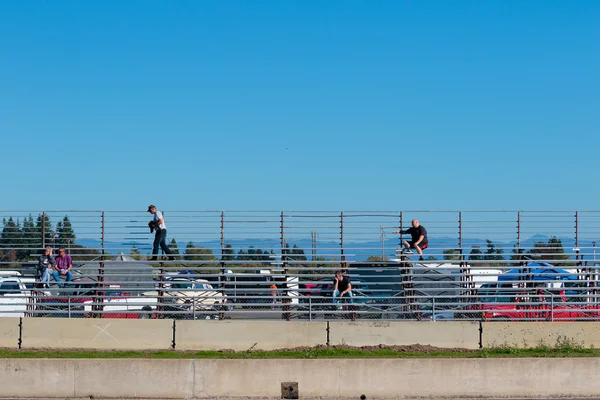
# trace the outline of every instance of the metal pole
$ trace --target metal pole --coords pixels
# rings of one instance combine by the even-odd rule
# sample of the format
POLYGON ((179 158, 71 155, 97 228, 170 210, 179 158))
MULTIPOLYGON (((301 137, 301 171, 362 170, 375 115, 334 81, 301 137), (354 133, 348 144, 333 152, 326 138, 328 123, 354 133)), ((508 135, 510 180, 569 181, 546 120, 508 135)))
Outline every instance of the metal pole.
POLYGON ((575 247, 578 248, 579 248, 579 224, 578 211, 576 211, 575 214, 575 247))
POLYGON ((45 248, 46 246, 46 232, 45 234, 46 228, 46 216, 45 212, 42 212, 42 248, 45 248))
POLYGON ((400 211, 399 216, 399 228, 400 232, 399 239, 399 244, 401 251, 403 247, 402 239, 403 237, 402 231, 403 221, 403 213, 404 212, 400 211))
POLYGON ((311 232, 312 250, 312 256, 311 261, 313 261, 314 263, 316 256, 316 240, 317 234, 315 230, 312 230, 311 232))
POLYGON ((285 247, 285 240, 284 219, 284 212, 280 212, 280 240, 281 246, 282 262, 282 266, 285 273, 287 270, 287 257, 285 256, 284 255, 287 250, 285 247))
POLYGON ((225 220, 224 213, 222 210, 221 215, 221 224, 220 228, 221 242, 221 269, 219 277, 219 282, 222 294, 225 295, 225 281, 226 283, 225 276, 225 269, 226 265, 225 260, 225 220))
POLYGON ((341 266, 342 270, 345 271, 346 269, 344 250, 344 214, 342 211, 340 214, 340 246, 341 266))
POLYGON ((385 233, 384 228, 380 226, 381 234, 381 258, 382 262, 385 261, 385 249, 384 251, 385 245, 385 233))
POLYGON ((521 213, 519 210, 517 213, 517 250, 520 254, 521 242, 521 213))

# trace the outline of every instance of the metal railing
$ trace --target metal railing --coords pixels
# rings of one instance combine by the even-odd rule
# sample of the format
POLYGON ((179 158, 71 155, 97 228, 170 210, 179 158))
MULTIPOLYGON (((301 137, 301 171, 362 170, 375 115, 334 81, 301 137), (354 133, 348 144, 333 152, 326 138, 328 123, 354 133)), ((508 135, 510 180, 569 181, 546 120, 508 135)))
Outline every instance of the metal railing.
POLYGON ((600 320, 596 239, 600 234, 600 211, 169 211, 164 212, 172 255, 160 254, 155 261, 151 258, 153 236, 148 230, 149 213, 126 211, 0 211, 3 227, 0 239, 0 316, 40 317, 47 316, 105 318, 243 319, 317 320, 334 319, 439 320, 450 319, 489 320, 600 320), (50 286, 41 284, 36 259, 44 247, 64 247, 73 259, 74 280, 61 289, 52 278, 50 286), (417 255, 399 252, 407 235, 393 235, 394 230, 407 228, 415 217, 428 229, 429 243, 421 261, 417 255), (353 302, 333 300, 333 274, 341 269, 352 283, 353 302))

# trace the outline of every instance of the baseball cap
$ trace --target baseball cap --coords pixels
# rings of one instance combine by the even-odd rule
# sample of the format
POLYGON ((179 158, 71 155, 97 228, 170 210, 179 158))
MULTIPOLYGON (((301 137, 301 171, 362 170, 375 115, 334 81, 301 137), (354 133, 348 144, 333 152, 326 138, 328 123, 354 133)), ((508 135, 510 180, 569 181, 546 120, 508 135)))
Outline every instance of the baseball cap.
POLYGON ((148 208, 147 212, 148 211, 149 213, 152 208, 156 208, 155 205, 149 205, 148 208))

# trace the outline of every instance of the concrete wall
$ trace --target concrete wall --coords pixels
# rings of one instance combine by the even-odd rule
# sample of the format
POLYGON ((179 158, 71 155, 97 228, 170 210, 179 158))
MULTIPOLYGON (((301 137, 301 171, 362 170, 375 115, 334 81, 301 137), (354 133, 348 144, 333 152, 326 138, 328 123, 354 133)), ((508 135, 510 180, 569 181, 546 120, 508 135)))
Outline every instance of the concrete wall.
POLYGON ((337 345, 344 344, 352 346, 369 346, 381 344, 388 345, 406 345, 419 344, 450 348, 457 348, 478 349, 480 340, 479 327, 479 322, 410 322, 330 322, 330 345, 337 345))
POLYGON ((10 317, 8 318, 0 318, 0 347, 9 348, 18 348, 19 331, 20 318, 15 318, 10 317))
POLYGON ((142 350, 149 349, 158 350, 171 348, 173 332, 172 328, 173 322, 169 320, 137 320, 115 319, 85 319, 51 318, 23 318, 22 349, 39 348, 66 349, 70 348, 87 349, 101 349, 142 350))
POLYGON ((23 349, 43 348, 64 349, 74 348, 85 349, 157 350, 172 349, 174 333, 176 350, 268 350, 321 345, 340 345, 361 346, 422 344, 446 348, 459 348, 478 349, 481 341, 483 347, 507 345, 523 347, 535 347, 542 343, 554 347, 558 341, 566 341, 587 347, 600 348, 600 322, 522 322, 514 323, 492 322, 488 323, 468 322, 366 322, 337 322, 281 321, 244 321, 240 320, 220 321, 177 321, 163 320, 84 319, 39 318, 22 318, 22 331, 18 330, 20 318, 0 318, 0 347, 17 349, 21 339, 23 349))
POLYGON ((482 323, 483 332, 482 335, 482 341, 483 347, 488 347, 506 345, 521 347, 521 348, 534 347, 543 344, 553 347, 559 342, 567 340, 574 343, 588 347, 600 348, 600 322, 520 322, 514 323, 496 322, 482 323))
POLYGON ((368 398, 381 397, 405 398, 410 397, 564 397, 573 396, 586 397, 597 396, 600 391, 600 381, 596 377, 600 362, 599 358, 517 359, 433 359, 249 360, 130 360, 8 359, 0 360, 0 375, 2 379, 1 397, 82 397, 163 398, 239 397, 265 396, 280 397, 281 382, 298 382, 300 396, 347 397, 357 398, 364 393, 368 398))
POLYGON ((327 341, 327 324, 323 322, 267 321, 176 321, 176 349, 181 350, 220 350, 229 349, 239 351, 254 349, 270 350, 306 346, 324 345, 327 341))

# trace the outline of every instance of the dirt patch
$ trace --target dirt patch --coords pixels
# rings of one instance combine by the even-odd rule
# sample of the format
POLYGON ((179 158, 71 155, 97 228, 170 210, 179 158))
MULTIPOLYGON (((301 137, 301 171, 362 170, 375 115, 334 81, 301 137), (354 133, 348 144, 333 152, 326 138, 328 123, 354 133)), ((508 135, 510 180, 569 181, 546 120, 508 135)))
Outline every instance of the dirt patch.
POLYGON ((302 347, 288 348, 277 350, 277 352, 284 352, 288 351, 293 352, 306 352, 314 350, 354 350, 368 352, 373 352, 381 350, 391 351, 401 353, 420 353, 427 354, 441 352, 468 353, 479 351, 477 350, 458 348, 444 348, 427 345, 416 344, 410 345, 402 345, 390 346, 379 344, 381 345, 369 346, 359 346, 337 345, 325 346, 327 345, 321 345, 313 347, 302 347))

